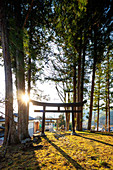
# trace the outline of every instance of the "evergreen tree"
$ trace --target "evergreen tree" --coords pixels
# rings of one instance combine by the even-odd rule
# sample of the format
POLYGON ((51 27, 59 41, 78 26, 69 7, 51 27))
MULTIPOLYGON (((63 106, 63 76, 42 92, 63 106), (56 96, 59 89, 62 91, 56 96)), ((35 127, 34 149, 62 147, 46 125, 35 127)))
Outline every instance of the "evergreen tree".
POLYGON ((9 51, 9 39, 7 27, 6 9, 7 9, 6 3, 4 1, 0 1, 0 22, 1 38, 3 53, 4 62, 5 74, 5 129, 4 144, 10 144, 17 143, 18 141, 17 135, 16 132, 16 125, 14 121, 13 110, 13 93, 12 78, 11 61, 11 59, 9 51))

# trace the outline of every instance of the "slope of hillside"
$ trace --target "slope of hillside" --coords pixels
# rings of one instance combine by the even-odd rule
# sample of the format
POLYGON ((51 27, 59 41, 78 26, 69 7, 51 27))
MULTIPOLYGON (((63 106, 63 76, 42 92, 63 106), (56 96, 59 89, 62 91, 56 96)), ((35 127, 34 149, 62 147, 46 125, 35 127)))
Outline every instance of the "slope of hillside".
POLYGON ((50 133, 48 132, 46 137, 35 138, 34 142, 29 143, 26 145, 17 145, 12 147, 8 147, 7 153, 5 158, 2 158, 2 156, 4 149, 3 147, 0 148, 1 152, 0 153, 1 161, 0 165, 0 169, 30 169, 28 170, 37 169, 44 169, 42 170, 48 169, 46 170, 53 169, 74 169, 108 169, 106 168, 112 169, 113 167, 113 134, 103 134, 95 133, 81 132, 77 132, 77 136, 73 136, 68 132, 64 132, 50 133))

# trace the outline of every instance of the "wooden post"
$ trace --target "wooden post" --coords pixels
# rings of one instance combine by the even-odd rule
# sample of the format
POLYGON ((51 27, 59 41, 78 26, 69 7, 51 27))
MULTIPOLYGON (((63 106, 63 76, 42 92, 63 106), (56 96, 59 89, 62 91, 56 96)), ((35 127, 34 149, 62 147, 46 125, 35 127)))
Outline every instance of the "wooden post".
POLYGON ((44 134, 45 128, 45 106, 43 106, 43 112, 42 125, 42 131, 41 136, 45 136, 45 132, 44 134))
POLYGON ((75 126, 74 115, 74 107, 72 107, 72 135, 75 135, 76 134, 75 130, 75 126))

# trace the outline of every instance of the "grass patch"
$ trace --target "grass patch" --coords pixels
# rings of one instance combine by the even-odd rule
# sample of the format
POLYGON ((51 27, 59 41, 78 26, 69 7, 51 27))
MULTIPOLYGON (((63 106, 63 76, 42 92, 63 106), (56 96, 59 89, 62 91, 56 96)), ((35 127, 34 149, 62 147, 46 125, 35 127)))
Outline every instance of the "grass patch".
POLYGON ((9 146, 8 149, 7 153, 5 158, 2 157, 4 149, 2 146, 0 149, 0 169, 40 169, 44 170, 61 169, 113 169, 113 134, 90 133, 91 132, 77 132, 78 136, 73 136, 68 132, 61 132, 53 133, 47 132, 45 137, 41 137, 38 139, 33 143, 27 146, 23 145, 9 146))

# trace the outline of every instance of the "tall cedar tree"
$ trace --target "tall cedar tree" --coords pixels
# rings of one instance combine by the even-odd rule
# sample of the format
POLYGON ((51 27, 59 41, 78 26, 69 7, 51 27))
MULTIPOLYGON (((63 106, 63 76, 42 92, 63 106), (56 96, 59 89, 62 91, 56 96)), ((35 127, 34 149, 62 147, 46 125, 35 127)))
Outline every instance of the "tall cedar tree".
POLYGON ((97 57, 97 28, 95 24, 94 33, 94 55, 93 59, 94 57, 93 69, 92 80, 91 91, 90 106, 89 118, 88 123, 88 130, 92 129, 91 128, 92 115, 93 103, 93 98, 94 90, 95 76, 96 69, 97 57))
POLYGON ((18 39, 16 39, 18 46, 17 48, 16 46, 16 68, 17 76, 16 74, 17 84, 17 88, 18 106, 18 131, 19 139, 22 140, 28 137, 29 137, 28 130, 28 123, 27 108, 25 102, 22 101, 22 95, 26 94, 25 93, 25 70, 24 57, 23 40, 23 22, 22 13, 22 9, 21 4, 22 6, 22 1, 20 0, 14 2, 14 6, 15 18, 16 28, 15 32, 17 36, 15 37, 18 39))
POLYGON ((12 78, 11 63, 11 59, 9 51, 8 35, 7 26, 7 21, 6 12, 7 6, 5 6, 5 2, 6 1, 2 0, 0 2, 0 25, 1 35, 3 54, 4 61, 5 75, 5 129, 4 144, 11 144, 16 143, 18 142, 18 138, 16 132, 16 125, 14 121, 13 110, 13 91, 12 78))

